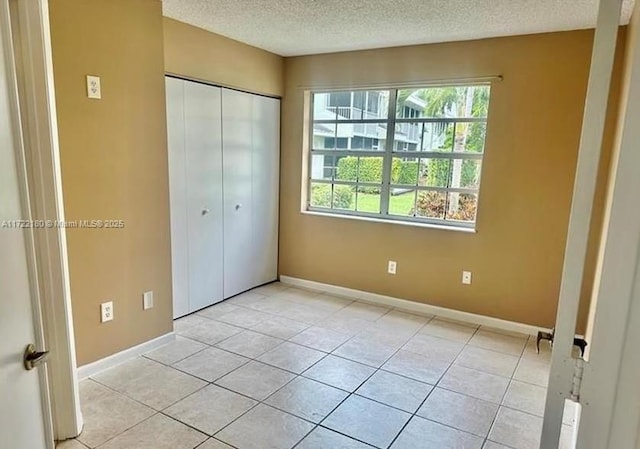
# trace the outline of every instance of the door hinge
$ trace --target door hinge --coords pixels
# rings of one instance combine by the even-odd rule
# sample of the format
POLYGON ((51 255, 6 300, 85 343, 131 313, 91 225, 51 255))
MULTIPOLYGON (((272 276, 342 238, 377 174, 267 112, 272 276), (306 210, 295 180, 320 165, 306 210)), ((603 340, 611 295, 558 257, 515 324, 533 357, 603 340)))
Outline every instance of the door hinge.
MULTIPOLYGON (((555 328, 549 332, 539 331, 537 335, 536 343, 536 347, 538 354, 540 350, 540 341, 544 340, 548 341, 550 346, 553 346, 553 343, 555 335, 555 328)), ((578 337, 576 336, 573 341, 573 345, 579 348, 581 356, 584 356, 585 351, 588 344, 584 338, 578 337)))
POLYGON ((572 379, 572 384, 571 388, 570 399, 575 402, 580 403, 581 390, 582 384, 585 365, 585 360, 581 357, 573 358, 574 362, 574 367, 572 379))

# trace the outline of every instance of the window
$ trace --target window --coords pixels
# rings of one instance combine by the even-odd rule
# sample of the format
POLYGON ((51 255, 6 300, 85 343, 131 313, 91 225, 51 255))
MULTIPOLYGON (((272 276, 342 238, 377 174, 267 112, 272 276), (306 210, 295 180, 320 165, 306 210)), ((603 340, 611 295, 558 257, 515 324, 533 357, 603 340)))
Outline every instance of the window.
POLYGON ((310 148, 310 178, 308 184, 308 210, 402 221, 421 222, 471 228, 475 226, 482 162, 484 153, 490 85, 476 85, 401 89, 316 92, 312 94, 313 135, 309 136, 310 148))

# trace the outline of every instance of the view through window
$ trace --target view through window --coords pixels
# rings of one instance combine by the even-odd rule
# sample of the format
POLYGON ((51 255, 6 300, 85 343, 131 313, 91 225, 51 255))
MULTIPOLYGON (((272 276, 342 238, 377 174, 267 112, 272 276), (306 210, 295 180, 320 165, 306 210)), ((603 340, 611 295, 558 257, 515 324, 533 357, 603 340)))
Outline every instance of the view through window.
POLYGON ((310 174, 307 209, 331 213, 471 227, 475 224, 482 161, 485 143, 487 114, 490 94, 490 85, 468 85, 420 88, 316 92, 312 96, 312 132, 310 138, 310 174))

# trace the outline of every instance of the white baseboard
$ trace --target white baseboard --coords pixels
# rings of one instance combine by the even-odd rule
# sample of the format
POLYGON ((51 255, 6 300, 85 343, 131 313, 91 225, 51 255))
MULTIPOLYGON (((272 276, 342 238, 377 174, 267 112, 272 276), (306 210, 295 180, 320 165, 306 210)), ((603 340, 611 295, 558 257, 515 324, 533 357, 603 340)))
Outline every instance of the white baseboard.
POLYGON ((78 379, 82 380, 92 376, 100 372, 125 362, 133 358, 158 348, 176 340, 175 332, 171 332, 140 344, 91 363, 82 366, 78 368, 78 379))
POLYGON ((365 302, 393 307, 401 310, 423 314, 435 315, 440 317, 494 328, 500 330, 531 335, 536 335, 540 331, 550 332, 550 329, 535 326, 456 310, 378 294, 344 287, 281 275, 280 281, 286 284, 307 289, 326 292, 345 297, 359 300, 365 302))

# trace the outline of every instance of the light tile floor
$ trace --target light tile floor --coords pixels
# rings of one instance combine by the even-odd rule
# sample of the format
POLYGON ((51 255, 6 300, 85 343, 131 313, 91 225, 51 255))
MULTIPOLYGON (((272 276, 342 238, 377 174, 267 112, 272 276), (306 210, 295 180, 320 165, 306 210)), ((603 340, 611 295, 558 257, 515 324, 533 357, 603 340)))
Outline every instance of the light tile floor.
MULTIPOLYGON (((175 322, 177 341, 81 382, 81 399, 86 426, 78 439, 59 444, 58 449, 227 449, 364 449, 373 447, 383 449, 538 449, 550 359, 549 349, 537 355, 533 338, 429 316, 423 316, 287 286, 276 282, 240 295, 175 322)), ((573 426, 573 409, 567 406, 563 429, 563 447, 568 448, 573 426)))

